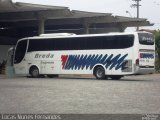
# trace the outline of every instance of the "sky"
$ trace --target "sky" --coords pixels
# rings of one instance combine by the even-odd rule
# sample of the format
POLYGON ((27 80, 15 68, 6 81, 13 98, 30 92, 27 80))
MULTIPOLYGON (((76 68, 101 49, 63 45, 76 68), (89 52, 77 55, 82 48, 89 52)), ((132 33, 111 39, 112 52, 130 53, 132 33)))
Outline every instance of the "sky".
MULTIPOLYGON (((11 0, 14 2, 21 2, 38 4, 49 5, 58 6, 62 6, 69 7, 70 10, 76 10, 93 12, 112 13, 113 16, 121 16, 132 17, 136 17, 136 8, 131 7, 132 4, 135 4, 135 1, 131 0, 11 0), (126 12, 127 11, 129 12, 126 12)), ((153 27, 143 27, 149 29, 156 30, 160 29, 160 13, 159 15, 160 7, 160 0, 141 0, 140 3, 141 4, 140 9, 140 18, 144 18, 148 19, 151 23, 155 23, 153 27)))

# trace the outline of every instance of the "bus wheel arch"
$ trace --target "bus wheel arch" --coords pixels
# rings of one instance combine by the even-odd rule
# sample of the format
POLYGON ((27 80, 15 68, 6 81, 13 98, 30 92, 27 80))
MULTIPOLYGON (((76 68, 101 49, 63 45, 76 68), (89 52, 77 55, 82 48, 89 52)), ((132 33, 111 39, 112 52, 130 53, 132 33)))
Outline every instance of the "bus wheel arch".
POLYGON ((93 70, 93 75, 98 79, 105 79, 106 75, 105 77, 105 68, 101 65, 96 65, 93 70))
POLYGON ((31 77, 36 78, 38 78, 40 74, 39 73, 39 69, 36 65, 32 65, 29 70, 29 75, 30 73, 31 77))

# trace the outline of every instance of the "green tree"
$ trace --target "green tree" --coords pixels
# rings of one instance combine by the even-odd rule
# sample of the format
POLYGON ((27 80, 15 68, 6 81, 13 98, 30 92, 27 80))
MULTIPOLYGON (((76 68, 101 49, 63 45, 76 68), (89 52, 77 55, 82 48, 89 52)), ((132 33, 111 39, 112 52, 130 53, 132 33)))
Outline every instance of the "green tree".
POLYGON ((160 71, 160 31, 158 30, 159 31, 156 31, 154 32, 155 40, 156 45, 155 43, 156 49, 156 53, 158 56, 158 58, 156 58, 156 70, 160 71))
POLYGON ((156 47, 156 51, 158 55, 159 60, 160 58, 160 31, 157 31, 154 33, 155 37, 156 47))

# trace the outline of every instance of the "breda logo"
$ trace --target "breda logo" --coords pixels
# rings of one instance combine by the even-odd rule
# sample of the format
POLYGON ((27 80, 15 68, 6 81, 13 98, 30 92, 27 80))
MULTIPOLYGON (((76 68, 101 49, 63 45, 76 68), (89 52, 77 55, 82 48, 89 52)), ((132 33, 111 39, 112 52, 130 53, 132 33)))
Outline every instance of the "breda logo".
POLYGON ((53 58, 54 56, 55 55, 50 53, 46 54, 42 54, 36 53, 35 56, 35 58, 53 58))

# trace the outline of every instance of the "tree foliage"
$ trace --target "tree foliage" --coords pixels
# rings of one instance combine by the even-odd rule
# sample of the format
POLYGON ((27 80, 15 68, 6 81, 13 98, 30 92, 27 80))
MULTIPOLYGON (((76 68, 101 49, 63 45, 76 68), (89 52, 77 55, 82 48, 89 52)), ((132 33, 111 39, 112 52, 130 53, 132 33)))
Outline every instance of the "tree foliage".
POLYGON ((160 71, 160 31, 155 31, 154 33, 155 39, 156 53, 158 55, 156 59, 156 70, 159 71, 160 71))
POLYGON ((156 45, 156 52, 158 53, 159 59, 160 57, 160 31, 157 31, 154 33, 156 45))

